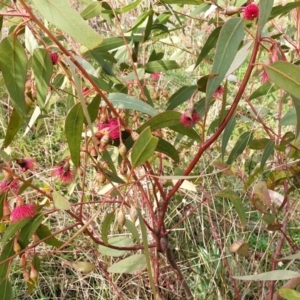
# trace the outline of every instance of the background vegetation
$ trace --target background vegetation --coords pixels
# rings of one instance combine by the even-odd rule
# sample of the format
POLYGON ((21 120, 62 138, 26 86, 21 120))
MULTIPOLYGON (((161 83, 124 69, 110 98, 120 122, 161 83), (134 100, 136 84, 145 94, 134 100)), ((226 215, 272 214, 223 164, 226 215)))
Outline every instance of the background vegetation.
POLYGON ((1 99, 0 122, 2 173, 0 204, 1 223, 0 288, 3 299, 265 299, 299 299, 299 176, 300 82, 299 77, 300 1, 289 2, 264 0, 252 3, 260 9, 258 15, 251 20, 245 15, 246 1, 163 0, 159 1, 95 1, 39 0, 11 2, 4 0, 0 2, 2 36, 0 46, 0 69, 1 99))

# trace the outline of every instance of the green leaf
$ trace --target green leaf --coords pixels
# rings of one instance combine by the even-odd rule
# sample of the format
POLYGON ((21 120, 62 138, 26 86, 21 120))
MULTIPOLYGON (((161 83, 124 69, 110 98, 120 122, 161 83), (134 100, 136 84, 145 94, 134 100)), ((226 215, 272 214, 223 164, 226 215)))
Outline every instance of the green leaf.
POLYGON ((150 35, 152 29, 153 21, 153 10, 151 10, 151 11, 148 18, 145 30, 144 32, 143 43, 147 41, 150 35))
POLYGON ((271 155, 273 155, 275 146, 275 142, 273 140, 269 140, 264 151, 261 159, 261 162, 260 166, 262 170, 263 169, 265 165, 266 162, 271 155))
MULTIPOLYGON (((94 51, 91 52, 100 53, 105 53, 109 51, 111 51, 124 45, 124 39, 121 37, 112 37, 110 38, 106 38, 100 46, 92 50, 94 51)), ((129 43, 131 40, 131 38, 127 37, 125 37, 126 42, 129 43)))
POLYGON ((139 233, 137 229, 133 223, 133 222, 127 219, 126 218, 124 226, 131 232, 133 238, 138 242, 139 242, 139 233))
POLYGON ((95 264, 88 262, 81 261, 73 262, 69 262, 65 261, 67 265, 69 265, 76 270, 85 274, 87 274, 93 272, 95 270, 96 266, 95 264))
POLYGON ((162 153, 163 153, 171 158, 176 162, 178 163, 179 161, 179 155, 177 151, 174 146, 170 144, 170 143, 163 139, 159 138, 158 144, 157 145, 155 149, 155 151, 162 153))
POLYGON ((100 15, 102 11, 102 3, 100 2, 91 2, 80 14, 83 19, 88 20, 95 17, 100 15))
MULTIPOLYGON (((96 120, 98 113, 98 109, 101 101, 101 97, 98 95, 96 95, 92 100, 90 104, 88 105, 87 110, 90 117, 90 119, 92 123, 96 120)), ((86 118, 84 118, 84 122, 86 126, 88 124, 86 118)))
POLYGON ((142 13, 138 16, 136 21, 132 28, 129 30, 132 31, 137 28, 146 20, 150 13, 150 11, 146 11, 142 13))
POLYGON ((95 31, 90 27, 77 11, 72 8, 67 0, 32 0, 33 5, 46 20, 53 24, 66 33, 71 36, 74 40, 90 49, 92 49, 98 46, 103 42, 103 38, 95 31))
POLYGON ((12 287, 10 281, 9 282, 8 278, 5 278, 1 281, 0 279, 0 286, 1 296, 1 300, 11 300, 13 295, 12 287))
POLYGON ((157 115, 158 113, 159 112, 148 104, 137 98, 120 93, 110 93, 108 96, 108 100, 112 103, 114 107, 124 109, 131 109, 139 111, 147 114, 151 116, 157 115))
POLYGON ((274 85, 268 82, 262 85, 250 95, 249 100, 249 101, 257 98, 268 94, 274 92, 276 89, 274 85))
POLYGON ((114 211, 110 213, 106 215, 106 216, 102 223, 101 230, 101 234, 103 242, 107 245, 108 243, 108 234, 110 230, 110 227, 113 222, 115 218, 115 213, 114 211))
POLYGON ((7 259, 11 257, 15 254, 15 253, 13 249, 13 243, 14 243, 13 239, 7 243, 2 249, 0 259, 0 281, 4 280, 3 279, 8 277, 10 268, 12 263, 12 259, 7 259), (7 261, 3 263, 4 260, 8 260, 7 261))
POLYGON ((81 103, 76 103, 70 110, 66 118, 65 123, 65 132, 67 140, 71 155, 71 158, 75 166, 78 167, 80 166, 80 150, 82 135, 83 126, 84 118, 83 109, 82 111, 81 103))
POLYGON ((298 117, 296 113, 296 109, 295 108, 291 108, 282 118, 279 123, 281 127, 282 126, 293 126, 297 125, 297 121, 298 117))
POLYGON ((111 92, 111 88, 107 82, 102 78, 101 77, 97 78, 97 77, 91 75, 92 79, 94 80, 98 87, 106 92, 111 92))
POLYGON ((128 12, 129 12, 137 7, 141 2, 141 0, 136 0, 138 1, 133 2, 128 5, 125 6, 121 9, 117 9, 114 11, 118 14, 122 14, 128 12))
POLYGON ((298 253, 287 256, 282 258, 283 259, 285 260, 289 260, 300 259, 300 252, 298 252, 298 253))
POLYGON ((201 141, 201 139, 197 132, 193 129, 188 127, 186 127, 182 124, 181 123, 179 124, 174 126, 170 126, 170 130, 171 129, 181 134, 185 135, 189 137, 193 140, 197 141, 201 141))
POLYGON ((61 193, 57 191, 53 191, 52 194, 52 196, 54 204, 55 207, 60 210, 70 210, 71 208, 71 206, 68 200, 60 194, 61 193))
POLYGON ((290 300, 299 300, 300 298, 300 293, 296 291, 289 288, 285 288, 283 287, 278 290, 279 295, 285 299, 290 300))
POLYGON ((232 133, 236 124, 236 119, 234 115, 233 115, 227 124, 225 128, 224 132, 222 136, 222 146, 221 148, 222 160, 224 160, 224 157, 226 149, 228 143, 232 133))
POLYGON ((103 168, 102 172, 105 173, 106 177, 111 181, 113 182, 122 184, 125 183, 123 179, 122 179, 114 173, 109 171, 110 170, 104 169, 103 168))
POLYGON ((142 271, 146 266, 146 259, 144 254, 136 254, 131 256, 130 256, 110 266, 107 270, 107 271, 111 273, 126 274, 133 274, 139 271, 142 271))
POLYGON ((268 20, 269 17, 273 7, 274 1, 275 0, 260 0, 259 5, 259 10, 258 27, 259 29, 257 30, 261 33, 262 31, 264 26, 268 20))
POLYGON ((185 4, 190 5, 198 5, 204 3, 204 0, 161 0, 160 2, 168 4, 172 4, 183 5, 185 4))
POLYGON ((2 219, 3 215, 3 211, 4 201, 6 200, 7 196, 7 194, 6 193, 2 193, 1 195, 0 193, 0 219, 2 219))
POLYGON ((180 119, 181 113, 174 111, 165 111, 153 117, 149 120, 145 122, 142 126, 140 126, 137 130, 138 133, 141 133, 145 128, 150 127, 151 131, 154 131, 163 128, 173 126, 180 124, 180 119))
MULTIPOLYGON (((129 247, 133 245, 133 242, 129 237, 125 236, 115 236, 117 237, 110 238, 108 241, 108 245, 116 246, 121 247, 129 247)), ((113 257, 118 257, 123 256, 130 252, 129 250, 119 250, 111 248, 104 246, 100 245, 102 246, 99 246, 99 251, 101 254, 113 257)))
POLYGON ((33 55, 33 62, 32 62, 37 91, 37 100, 40 107, 41 109, 44 106, 47 94, 48 94, 49 85, 52 74, 53 69, 53 65, 48 52, 46 49, 44 49, 38 48, 34 50, 33 55))
POLYGON ((217 196, 225 198, 227 198, 231 201, 234 206, 237 213, 240 219, 242 226, 245 227, 247 222, 247 219, 244 207, 240 197, 237 193, 231 190, 223 190, 219 192, 218 192, 217 196))
POLYGON ((222 190, 217 193, 217 195, 218 197, 227 198, 231 200, 240 200, 240 195, 235 192, 231 190, 225 189, 227 190, 222 190))
POLYGON ((11 115, 7 129, 4 142, 3 145, 4 148, 8 146, 12 141, 13 139, 20 129, 23 123, 23 121, 21 117, 19 115, 16 109, 14 108, 11 115))
POLYGON ((274 270, 276 271, 272 271, 258 274, 253 275, 241 276, 231 276, 236 279, 248 281, 248 280, 271 281, 284 280, 288 280, 293 278, 297 278, 300 277, 300 274, 297 272, 286 270, 274 270))
POLYGON ((210 73, 215 73, 220 75, 209 80, 207 87, 206 94, 206 102, 210 99, 223 80, 235 57, 239 46, 244 36, 244 32, 243 25, 244 24, 243 19, 239 18, 231 18, 224 24, 219 35, 216 50, 214 61, 212 69, 210 73))
POLYGON ((142 68, 144 68, 146 72, 153 73, 158 72, 162 72, 181 68, 181 66, 177 64, 177 62, 173 60, 159 60, 155 61, 151 61, 142 66, 142 68))
POLYGON ((296 124, 296 136, 298 136, 300 132, 300 99, 292 96, 292 98, 296 112, 297 123, 296 124))
POLYGON ((169 100, 169 104, 167 108, 167 110, 171 110, 175 108, 186 101, 191 98, 191 97, 197 89, 197 86, 184 86, 178 90, 171 96, 169 100))
POLYGON ((154 152, 156 147, 158 143, 158 139, 157 137, 153 137, 151 133, 150 127, 147 127, 140 135, 138 139, 133 146, 131 154, 131 159, 133 167, 136 167, 142 164, 150 158, 154 152))
POLYGON ((58 248, 63 245, 63 244, 64 243, 56 238, 57 237, 51 236, 52 234, 48 227, 46 225, 40 224, 40 225, 36 231, 37 236, 41 239, 44 239, 44 243, 48 245, 53 246, 57 248, 58 248), (50 237, 48 238, 46 237, 50 237))
POLYGON ((199 65, 211 50, 212 49, 214 48, 217 42, 222 26, 218 26, 220 27, 215 28, 208 38, 207 39, 197 59, 194 69, 199 65))
POLYGON ((296 66, 290 63, 282 61, 278 61, 272 64, 264 66, 270 80, 272 81, 278 86, 292 95, 299 99, 300 99, 300 86, 299 67, 296 66))
POLYGON ((2 247, 6 242, 15 235, 15 233, 25 226, 28 222, 29 223, 32 218, 26 218, 28 219, 24 219, 16 223, 11 223, 6 230, 1 240, 2 247))
POLYGON ((198 91, 200 91, 204 93, 206 92, 207 84, 209 80, 210 79, 215 77, 219 75, 217 74, 206 74, 208 75, 201 76, 197 81, 197 87, 198 91))
POLYGON ((29 241, 31 238, 32 234, 36 232, 37 229, 40 225, 44 218, 45 217, 41 214, 37 214, 34 218, 30 219, 30 222, 28 223, 21 229, 20 234, 18 238, 18 241, 23 249, 25 249, 29 243, 29 241))
POLYGON ((273 19, 278 16, 282 16, 290 11, 295 8, 299 7, 300 5, 299 1, 294 3, 288 3, 284 5, 280 5, 273 7, 273 8, 270 15, 269 20, 273 19))
POLYGON ((251 40, 242 47, 237 53, 230 67, 225 76, 226 77, 235 72, 243 63, 246 60, 251 49, 251 47, 253 43, 253 41, 251 40))
POLYGON ((249 148, 252 149, 257 150, 261 150, 265 149, 266 146, 270 140, 271 139, 264 138, 260 138, 262 139, 253 139, 249 144, 249 148))
POLYGON ((142 235, 143 244, 144 248, 145 256, 147 267, 148 275, 153 295, 156 295, 156 290, 152 273, 151 258, 149 249, 148 244, 148 237, 146 228, 142 214, 140 209, 138 209, 138 217, 141 229, 142 235))
POLYGON ((5 82, 8 91, 12 100, 14 108, 15 108, 20 116, 25 120, 26 114, 25 93, 25 88, 27 68, 27 57, 24 48, 14 33, 5 38, 0 42, 0 66, 5 82))
POLYGON ((253 133, 251 132, 244 132, 239 138, 232 150, 228 158, 227 163, 229 165, 233 163, 239 155, 241 155, 247 146, 251 141, 253 137, 253 133))

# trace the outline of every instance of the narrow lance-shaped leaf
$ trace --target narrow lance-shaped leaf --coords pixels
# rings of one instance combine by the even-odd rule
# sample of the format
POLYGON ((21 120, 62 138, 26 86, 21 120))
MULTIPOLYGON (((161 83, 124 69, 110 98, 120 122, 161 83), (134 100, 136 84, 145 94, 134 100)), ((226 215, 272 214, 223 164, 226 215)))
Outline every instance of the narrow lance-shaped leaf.
POLYGON ((87 24, 77 11, 72 8, 67 0, 32 0, 33 5, 46 20, 53 24, 63 31, 69 35, 75 40, 89 49, 93 49, 101 44, 103 40, 103 38, 87 24))
POLYGON ((33 57, 33 68, 36 85, 37 91, 37 100, 40 107, 42 109, 45 103, 45 100, 48 93, 48 89, 53 69, 53 65, 50 58, 49 54, 47 50, 39 48, 34 50, 33 57))
POLYGON ((1 281, 0 279, 0 286, 1 296, 1 300, 11 300, 13 295, 12 288, 11 284, 8 278, 6 278, 1 281))
POLYGON ((142 234, 142 238, 144 247, 145 256, 147 265, 147 269, 150 283, 151 288, 154 295, 156 294, 156 290, 152 273, 151 262, 151 258, 149 249, 148 244, 148 237, 146 227, 144 223, 144 220, 140 209, 138 209, 138 217, 140 224, 142 234))
POLYGON ((225 128, 224 132, 222 136, 222 160, 224 160, 224 157, 226 149, 228 143, 232 133, 236 124, 236 120, 235 116, 232 116, 225 128))
POLYGON ((153 21, 153 14, 154 16, 153 10, 151 10, 147 21, 146 28, 145 27, 143 42, 146 42, 148 39, 150 35, 152 29, 153 21))
POLYGON ((269 20, 271 20, 280 15, 281 16, 282 16, 287 13, 291 11, 291 10, 300 6, 300 2, 295 2, 293 3, 287 3, 283 5, 280 5, 273 7, 271 13, 269 17, 269 20))
POLYGON ((11 223, 7 228, 1 240, 2 247, 4 245, 5 245, 6 242, 15 235, 15 233, 25 226, 26 224, 30 222, 31 219, 29 217, 28 219, 24 219, 16 223, 11 223))
POLYGON ((269 65, 265 65, 264 67, 267 73, 270 80, 272 81, 281 88, 295 97, 300 99, 300 82, 299 71, 300 71, 299 67, 287 62, 282 61, 278 61, 274 63, 269 65))
POLYGON ((264 151, 261 159, 261 163, 260 165, 261 169, 263 169, 265 165, 265 164, 270 156, 273 155, 275 147, 275 142, 273 140, 269 140, 264 151))
POLYGON ((210 73, 216 73, 220 75, 209 80, 207 87, 206 94, 206 102, 210 99, 223 80, 235 57, 239 46, 244 36, 243 19, 239 18, 230 18, 225 24, 222 28, 218 39, 214 61, 212 69, 210 73))
POLYGON ((292 98, 296 112, 297 123, 296 128, 296 136, 298 136, 300 132, 300 99, 298 98, 296 98, 292 96, 292 98))
POLYGON ((133 167, 136 167, 140 165, 149 159, 152 155, 153 154, 158 143, 158 138, 152 136, 151 131, 149 127, 147 127, 140 135, 138 139, 135 143, 132 149, 131 158, 133 167))
POLYGON ((189 99, 190 99, 194 92, 196 91, 197 87, 198 86, 185 86, 183 87, 182 87, 171 96, 169 100, 169 106, 168 104, 167 110, 171 110, 175 108, 189 99))
POLYGON ((142 67, 145 68, 146 72, 154 73, 155 72, 162 72, 170 70, 177 69, 181 68, 181 66, 177 64, 177 62, 173 60, 162 60, 158 61, 152 61, 147 63, 142 67))
POLYGON ((178 163, 179 161, 179 155, 177 151, 173 145, 172 145, 168 142, 163 139, 159 138, 159 140, 156 149, 155 147, 155 151, 162 153, 163 153, 171 158, 176 162, 178 163))
POLYGON ((40 225, 44 218, 45 217, 41 214, 39 214, 34 217, 34 218, 30 220, 30 222, 25 225, 21 230, 18 240, 23 250, 29 243, 29 241, 33 233, 35 233, 35 232, 40 225))
POLYGON ((63 245, 63 242, 57 239, 56 237, 50 235, 52 235, 52 234, 48 227, 46 225, 40 224, 40 225, 36 231, 37 236, 41 239, 45 239, 44 243, 55 247, 58 248, 63 245), (48 238, 46 239, 44 238, 48 238))
POLYGON ((141 0, 136 0, 138 1, 133 2, 128 5, 127 5, 120 9, 115 10, 116 13, 121 14, 128 12, 129 12, 137 7, 141 2, 141 0))
POLYGON ((222 26, 218 26, 220 27, 215 28, 208 38, 207 39, 199 55, 194 68, 196 68, 202 61, 207 55, 210 51, 216 44, 221 30, 222 26))
POLYGON ((86 20, 88 20, 95 17, 100 15, 102 11, 102 3, 97 1, 98 2, 92 2, 81 12, 81 16, 86 20))
POLYGON ((153 131, 163 128, 173 126, 180 124, 180 119, 181 113, 180 113, 176 111, 166 111, 157 115, 150 119, 137 129, 137 132, 140 133, 146 128, 149 126, 152 132, 153 131))
POLYGON ((259 7, 259 15, 258 24, 259 32, 262 32, 262 30, 269 17, 272 10, 273 4, 274 4, 274 0, 260 0, 259 7))
MULTIPOLYGON (((109 239, 108 242, 109 245, 120 247, 129 247, 133 245, 133 240, 126 236, 116 236, 114 237, 109 239)), ((118 257, 126 255, 128 252, 129 254, 129 250, 120 250, 111 248, 101 245, 99 247, 99 251, 104 255, 115 257, 118 257)))
POLYGON ((16 109, 20 117, 25 119, 26 115, 25 93, 26 74, 27 70, 27 57, 24 49, 22 45, 15 34, 11 34, 6 38, 1 41, 0 46, 0 66, 5 82, 8 91, 12 100, 14 108, 16 109))
POLYGON ((2 249, 1 255, 0 258, 0 281, 1 281, 8 276, 11 264, 12 259, 8 259, 11 257, 15 254, 14 250, 13 249, 13 239, 7 243, 2 249), (4 261, 6 262, 3 262, 4 261))
POLYGON ((67 140, 71 155, 71 158, 73 162, 76 167, 79 167, 80 163, 80 149, 82 132, 83 128, 84 116, 81 105, 81 103, 76 103, 71 109, 68 114, 66 118, 65 125, 65 132, 67 140))
POLYGON ((20 129, 23 123, 23 119, 20 116, 15 108, 14 108, 11 114, 11 116, 8 125, 3 146, 6 147, 11 143, 13 139, 20 129))
POLYGON ((133 274, 138 271, 142 271, 146 266, 146 259, 144 254, 136 254, 131 256, 130 256, 110 266, 107 271, 111 273, 120 273, 124 274, 125 273, 129 274, 133 274))
POLYGON ((112 224, 115 218, 115 212, 112 212, 107 215, 106 216, 102 223, 102 229, 101 234, 103 242, 107 245, 108 243, 108 236, 111 224, 112 224))
POLYGON ((108 96, 108 100, 116 107, 123 109, 131 109, 139 111, 150 115, 151 116, 158 114, 158 111, 146 103, 141 100, 134 97, 119 93, 110 93, 108 96))
POLYGON ((239 154, 240 156, 247 146, 251 141, 253 137, 253 133, 251 132, 244 132, 239 138, 231 152, 228 158, 227 163, 228 164, 230 164, 239 156, 239 154))
POLYGON ((71 206, 69 202, 66 198, 62 196, 60 192, 56 191, 53 191, 52 195, 54 204, 55 207, 60 210, 70 210, 71 208, 71 206))
POLYGON ((300 275, 298 272, 287 270, 274 270, 276 271, 272 271, 258 274, 253 275, 239 276, 233 276, 233 278, 241 280, 247 280, 245 281, 251 280, 251 281, 255 280, 266 281, 288 280, 293 278, 297 278, 300 277, 300 275))
POLYGON ((288 288, 281 287, 283 288, 280 288, 278 292, 279 292, 279 295, 285 299, 292 300, 299 300, 300 298, 300 293, 292 289, 288 288))
POLYGON ((242 225, 244 228, 246 225, 247 219, 244 207, 239 195, 235 192, 231 190, 223 190, 216 194, 220 197, 227 198, 232 202, 239 217, 242 225))

